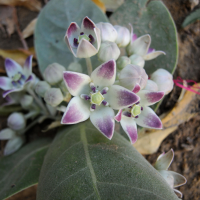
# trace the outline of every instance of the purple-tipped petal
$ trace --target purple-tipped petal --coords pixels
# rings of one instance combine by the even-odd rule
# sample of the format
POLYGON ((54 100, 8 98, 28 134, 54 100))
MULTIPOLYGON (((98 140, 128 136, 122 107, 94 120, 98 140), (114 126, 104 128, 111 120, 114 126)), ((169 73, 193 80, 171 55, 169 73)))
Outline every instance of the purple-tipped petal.
POLYGON ((175 193, 178 193, 179 194, 181 199, 182 199, 183 195, 182 194, 179 190, 175 189, 173 189, 175 193))
POLYGON ((154 92, 146 90, 142 90, 136 94, 140 97, 140 105, 143 106, 149 106, 154 104, 162 99, 164 95, 164 92, 154 92))
POLYGON ((25 82, 25 84, 30 82, 34 80, 34 76, 32 75, 30 75, 25 82))
POLYGON ((108 107, 104 107, 100 106, 102 107, 98 107, 95 111, 91 113, 90 118, 91 121, 94 126, 105 136, 109 139, 112 139, 114 132, 115 121, 114 120, 114 112, 112 108, 108 107))
POLYGON ((121 86, 117 85, 114 85, 110 87, 107 93, 107 94, 104 95, 105 99, 110 105, 112 108, 117 110, 125 108, 131 105, 132 105, 140 100, 140 98, 135 94, 129 90, 121 86))
POLYGON ((77 46, 78 45, 74 44, 74 38, 76 38, 77 39, 79 35, 80 31, 80 29, 78 25, 76 24, 78 23, 72 22, 68 28, 65 36, 65 42, 66 42, 68 47, 75 57, 76 57, 76 50, 77 46))
POLYGON ((26 77, 29 77, 32 73, 32 60, 33 56, 31 54, 26 60, 24 66, 24 73, 26 77))
POLYGON ((12 76, 13 76, 19 72, 22 73, 22 68, 18 63, 11 59, 7 58, 6 60, 5 58, 5 67, 8 77, 12 78, 12 76))
POLYGON ((143 55, 144 60, 151 60, 159 56, 160 55, 166 55, 166 53, 162 51, 153 51, 149 53, 147 53, 144 57, 143 55))
POLYGON ((65 71, 63 74, 64 81, 69 92, 74 96, 80 95, 83 94, 89 94, 90 89, 89 84, 91 81, 90 77, 87 75, 79 73, 69 71, 65 71))
POLYGON ((132 92, 137 93, 140 91, 140 86, 137 82, 132 92))
POLYGON ((170 174, 169 171, 163 170, 158 170, 161 175, 172 189, 174 188, 174 179, 173 175, 170 174))
POLYGON ((130 117, 131 118, 123 116, 120 122, 123 129, 128 136, 132 144, 136 142, 138 134, 137 136, 137 126, 135 122, 134 118, 130 117))
POLYGON ((19 88, 16 88, 4 91, 2 96, 3 96, 4 99, 8 94, 15 92, 17 92, 23 90, 23 87, 19 88))
POLYGON ((79 43, 76 55, 76 57, 81 58, 86 58, 91 57, 96 54, 97 54, 98 50, 87 40, 83 38, 84 39, 81 39, 80 43, 79 43))
POLYGON ((0 77, 0 88, 4 90, 10 90, 12 87, 12 82, 10 78, 6 77, 0 77))
POLYGON ((174 156, 174 152, 172 148, 170 151, 169 151, 165 154, 164 155, 162 154, 159 156, 154 166, 157 170, 167 170, 171 164, 173 160, 174 156))
POLYGON ((133 28, 132 24, 129 23, 129 24, 131 28, 131 43, 135 41, 137 39, 137 35, 133 33, 133 28))
POLYGON ((90 115, 90 104, 86 101, 82 99, 79 97, 76 97, 72 98, 68 105, 66 110, 61 120, 61 124, 75 124, 84 121, 88 119, 90 115))
POLYGON ((160 119, 153 110, 149 107, 143 107, 143 110, 139 116, 139 118, 135 119, 136 122, 139 126, 149 128, 158 129, 162 129, 162 123, 160 119))
POLYGON ((149 54, 155 52, 155 49, 151 48, 149 48, 147 54, 149 54))
POLYGON ((93 21, 88 18, 89 17, 85 17, 82 22, 81 28, 84 32, 84 29, 94 30, 95 26, 96 27, 93 21))
POLYGON ((92 72, 91 77, 92 81, 94 82, 95 86, 103 87, 106 86, 110 86, 114 84, 116 76, 116 65, 115 60, 109 60, 98 67, 92 72))
POLYGON ((122 117, 122 109, 120 109, 115 117, 115 120, 118 122, 120 122, 122 117))

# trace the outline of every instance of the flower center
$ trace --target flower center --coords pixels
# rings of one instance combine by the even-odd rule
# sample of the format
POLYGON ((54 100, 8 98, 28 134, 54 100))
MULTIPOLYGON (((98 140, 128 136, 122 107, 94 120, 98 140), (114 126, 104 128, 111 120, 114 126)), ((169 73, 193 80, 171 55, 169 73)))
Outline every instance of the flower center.
POLYGON ((21 74, 19 73, 17 74, 16 74, 12 77, 13 81, 17 81, 20 80, 21 76, 21 74))
POLYGON ((75 47, 77 47, 81 40, 81 39, 85 39, 91 43, 92 45, 94 42, 94 37, 90 34, 89 36, 85 34, 83 33, 85 32, 81 32, 80 35, 79 37, 78 35, 78 39, 76 38, 74 38, 74 42, 73 42, 75 47))
POLYGON ((95 93, 91 93, 91 102, 92 104, 101 105, 101 104, 104 99, 103 95, 102 95, 99 91, 95 93))
POLYGON ((141 112, 141 106, 137 105, 134 105, 131 110, 131 113, 133 117, 134 117, 138 116, 141 112))
POLYGON ((24 83, 26 79, 26 77, 20 72, 19 72, 13 76, 12 77, 12 82, 13 86, 18 87, 24 84, 24 83))
POLYGON ((103 99, 105 99, 103 95, 107 93, 108 89, 107 87, 103 88, 101 91, 101 92, 97 90, 93 83, 90 83, 90 86, 91 90, 90 95, 85 94, 81 94, 80 97, 85 100, 90 100, 91 105, 90 110, 93 111, 96 109, 96 105, 100 106, 102 103, 104 106, 108 106, 110 104, 103 99))

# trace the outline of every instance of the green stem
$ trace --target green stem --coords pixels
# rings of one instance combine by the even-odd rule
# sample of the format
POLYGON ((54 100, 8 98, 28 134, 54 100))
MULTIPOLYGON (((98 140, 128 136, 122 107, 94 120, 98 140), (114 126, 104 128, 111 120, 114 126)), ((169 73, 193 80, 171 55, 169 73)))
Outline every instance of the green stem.
POLYGON ((90 76, 92 72, 92 66, 91 59, 89 58, 85 58, 86 60, 86 62, 88 74, 90 76))
POLYGON ((32 117, 33 116, 37 116, 35 115, 40 114, 36 111, 32 111, 30 112, 25 115, 24 114, 25 119, 28 119, 32 117))
POLYGON ((34 91, 33 91, 30 89, 27 90, 27 91, 35 100, 40 107, 44 112, 47 116, 49 113, 46 107, 43 103, 41 99, 40 99, 35 95, 34 91))
POLYGON ((27 128, 23 130, 20 135, 22 135, 23 134, 36 124, 38 123, 38 119, 35 120, 26 127, 27 128))

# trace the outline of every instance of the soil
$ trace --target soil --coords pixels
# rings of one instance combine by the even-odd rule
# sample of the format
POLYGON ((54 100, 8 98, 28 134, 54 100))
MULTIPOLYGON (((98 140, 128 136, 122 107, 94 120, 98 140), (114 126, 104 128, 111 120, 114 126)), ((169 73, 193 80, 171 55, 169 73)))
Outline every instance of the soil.
MULTIPOLYGON (((180 125, 178 129, 166 138, 162 143, 156 154, 145 156, 149 162, 153 164, 158 156, 164 151, 166 152, 172 148, 174 149, 175 155, 174 161, 169 169, 185 176, 188 182, 185 186, 180 187, 180 190, 183 194, 183 200, 196 200, 200 199, 200 161, 199 163, 200 155, 200 125, 200 113, 196 117, 185 123, 180 125)), ((179 76, 183 79, 191 79, 199 83, 200 81, 200 22, 194 23, 183 29, 181 25, 186 16, 187 16, 194 10, 200 7, 200 5, 192 6, 189 0, 163 0, 164 4, 168 7, 173 17, 178 30, 179 46, 179 60, 177 68, 174 75, 174 80, 179 76)), ((16 31, 9 38, 7 34, 0 29, 0 49, 13 49, 22 48, 22 45, 16 31)), ((174 87, 173 91, 168 95, 165 98, 157 113, 160 114, 164 113, 170 110, 176 103, 181 91, 179 87, 174 87)), ((33 19, 39 14, 37 12, 33 12, 19 6, 17 9, 21 31, 33 19)), ((36 186, 32 187, 19 193, 8 199, 11 200, 32 200, 36 198, 36 186)), ((34 127, 32 136, 27 138, 28 141, 33 140, 38 136, 52 136, 55 130, 49 133, 42 133, 39 127, 34 127)), ((6 126, 6 118, 1 118, 0 129, 5 128, 6 126)), ((26 40, 29 47, 33 47, 33 37, 31 37, 26 40)), ((0 57, 0 69, 3 65, 3 59, 0 57)), ((38 70, 36 66, 34 69, 34 73, 38 74, 38 70)), ((42 124, 42 128, 46 126, 47 122, 42 124)), ((2 103, 2 99, 0 99, 0 104, 2 103)), ((199 108, 200 103, 197 102, 199 108)))

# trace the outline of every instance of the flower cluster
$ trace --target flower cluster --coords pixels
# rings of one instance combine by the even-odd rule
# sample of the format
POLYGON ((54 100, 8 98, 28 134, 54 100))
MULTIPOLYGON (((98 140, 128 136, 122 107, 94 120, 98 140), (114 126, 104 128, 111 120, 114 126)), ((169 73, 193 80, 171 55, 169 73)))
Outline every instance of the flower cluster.
POLYGON ((161 175, 169 185, 175 192, 180 194, 180 195, 182 199, 182 193, 178 190, 173 188, 179 187, 185 184, 186 184, 187 181, 185 177, 178 173, 171 171, 168 170, 168 169, 173 161, 174 157, 174 152, 172 148, 171 150, 166 153, 161 154, 157 159, 156 164, 155 162, 154 167, 161 175))
POLYGON ((152 109, 149 107, 162 99, 164 95, 171 91, 173 87, 172 75, 164 69, 159 69, 151 75, 151 79, 148 80, 148 76, 143 68, 145 64, 145 61, 153 59, 160 55, 165 54, 163 51, 156 51, 150 47, 151 41, 150 35, 145 35, 138 38, 133 32, 133 29, 131 25, 131 32, 125 27, 102 22, 95 24, 86 16, 82 22, 81 28, 74 22, 70 24, 65 37, 68 47, 75 56, 81 58, 87 58, 97 54, 102 64, 93 71, 90 78, 88 75, 67 71, 63 73, 64 81, 68 90, 74 98, 70 101, 61 121, 62 124, 75 124, 87 120, 89 117, 94 126, 103 134, 111 140, 114 130, 114 120, 120 123, 123 129, 133 144, 137 139, 137 125, 144 127, 158 129, 162 129, 162 122, 152 109), (126 47, 127 55, 120 56, 120 51, 119 47, 126 47))

